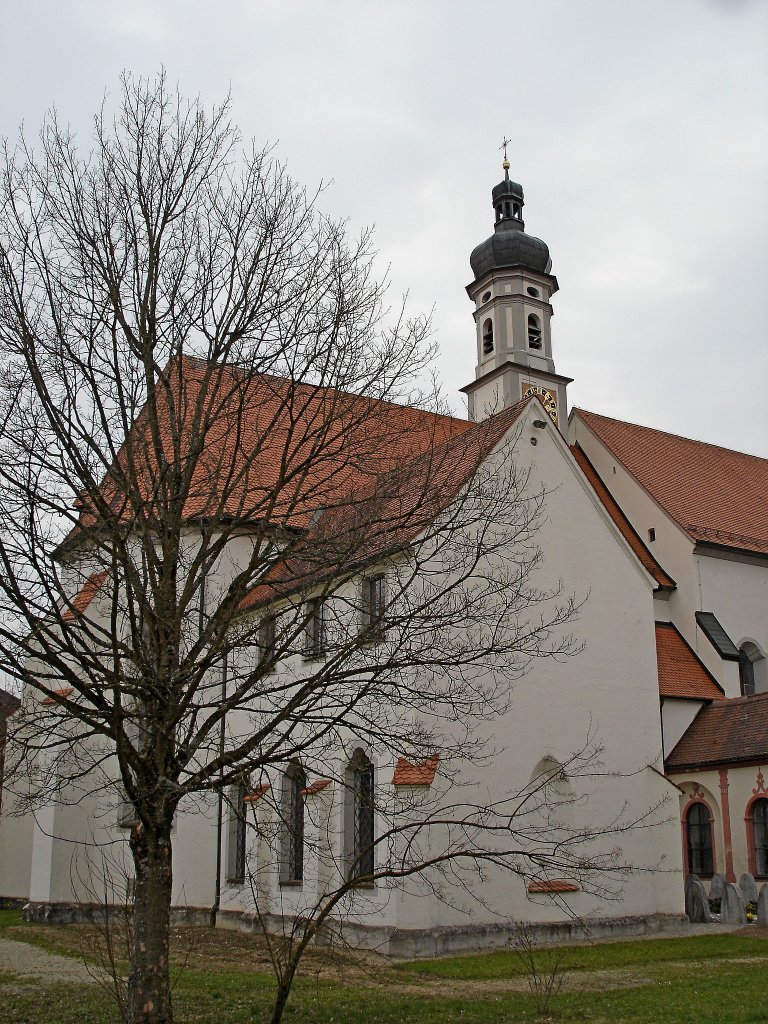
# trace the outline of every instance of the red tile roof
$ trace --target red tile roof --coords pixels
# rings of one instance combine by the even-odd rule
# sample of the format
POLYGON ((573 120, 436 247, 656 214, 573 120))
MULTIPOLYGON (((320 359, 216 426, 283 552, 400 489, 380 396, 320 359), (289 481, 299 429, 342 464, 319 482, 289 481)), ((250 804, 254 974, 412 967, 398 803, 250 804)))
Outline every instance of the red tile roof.
POLYGON ((314 781, 301 791, 303 796, 312 796, 317 794, 326 788, 331 785, 331 780, 326 778, 322 778, 314 781))
POLYGON ((588 480, 601 502, 644 567, 655 580, 659 587, 670 589, 675 588, 675 582, 663 569, 642 541, 607 488, 582 449, 577 445, 571 448, 577 463, 588 480))
POLYGON ((84 585, 71 602, 71 606, 66 608, 60 617, 65 621, 72 621, 84 613, 93 599, 102 587, 108 575, 106 571, 91 573, 84 585))
POLYGON ((257 786, 248 794, 243 799, 243 803, 255 803, 264 796, 271 788, 271 784, 265 783, 257 786))
POLYGON ((59 703, 61 700, 69 698, 74 692, 73 688, 61 688, 63 689, 55 690, 53 695, 45 698, 40 703, 44 706, 51 706, 59 703))
POLYGON ((768 763, 768 692, 751 696, 724 700, 701 708, 696 717, 665 761, 667 771, 672 772, 746 762, 768 763))
POLYGON ((577 414, 678 525, 695 541, 768 554, 768 460, 574 408, 577 414))
POLYGON ((397 786, 431 786, 434 780, 439 762, 439 754, 433 754, 415 765, 403 757, 398 758, 395 768, 392 783, 397 786))
POLYGON ((335 507, 326 510, 304 536, 299 537, 263 583, 254 588, 241 603, 242 610, 253 608, 339 572, 339 566, 351 569, 404 548, 426 530, 457 495, 481 463, 500 442, 532 399, 528 398, 480 423, 470 424, 469 428, 411 460, 401 462, 397 469, 376 478, 368 490, 337 495, 335 507))
POLYGON ((0 721, 4 717, 10 716, 17 710, 21 703, 20 699, 16 696, 0 688, 0 721))
POLYGON ((580 891, 580 886, 574 883, 564 879, 554 879, 550 880, 536 880, 529 883, 527 889, 531 893, 550 893, 554 894, 576 892, 580 891))
POLYGON ((724 694, 714 678, 704 666, 672 623, 656 622, 655 628, 659 689, 661 697, 704 700, 724 700, 724 694))
MULTIPOLYGON (((165 369, 173 399, 158 391, 158 415, 164 453, 169 463, 183 465, 192 437, 201 444, 183 512, 190 519, 202 516, 266 520, 278 525, 305 527, 318 507, 332 507, 340 494, 370 486, 371 481, 409 459, 472 427, 469 421, 385 401, 261 374, 248 374, 234 366, 217 366, 186 356, 165 369), (174 439, 182 438, 181 451, 174 452, 174 439)), ((160 474, 152 469, 158 456, 149 440, 148 413, 146 405, 138 417, 111 473, 117 478, 130 455, 143 473, 142 509, 118 508, 117 485, 108 477, 102 491, 121 519, 151 514, 152 496, 160 488, 160 474)), ((93 524, 87 497, 79 498, 81 527, 93 524)))

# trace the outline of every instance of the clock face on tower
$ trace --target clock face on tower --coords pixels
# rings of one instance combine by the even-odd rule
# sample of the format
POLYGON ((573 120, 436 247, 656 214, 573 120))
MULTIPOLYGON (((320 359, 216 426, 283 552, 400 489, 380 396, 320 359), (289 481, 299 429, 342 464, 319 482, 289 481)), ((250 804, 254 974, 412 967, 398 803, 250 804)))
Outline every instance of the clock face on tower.
POLYGON ((522 398, 526 398, 534 395, 538 397, 547 412, 555 423, 557 420, 557 399, 555 394, 544 386, 527 382, 523 382, 522 389, 522 398))

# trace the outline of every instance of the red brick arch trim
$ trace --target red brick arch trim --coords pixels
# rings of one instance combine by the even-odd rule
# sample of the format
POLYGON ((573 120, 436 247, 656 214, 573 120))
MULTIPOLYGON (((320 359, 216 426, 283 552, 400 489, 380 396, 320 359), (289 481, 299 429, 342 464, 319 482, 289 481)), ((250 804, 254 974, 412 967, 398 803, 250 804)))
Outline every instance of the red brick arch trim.
POLYGON ((768 879, 768 875, 758 875, 756 869, 756 859, 753 812, 755 804, 762 799, 768 801, 768 793, 764 792, 760 792, 750 799, 745 810, 744 820, 745 822, 748 860, 749 872, 757 879, 768 879))
MULTIPOLYGON (((688 853, 687 828, 687 819, 689 811, 694 804, 703 804, 706 808, 709 814, 709 819, 712 843, 713 874, 717 873, 718 868, 717 863, 717 845, 715 841, 714 814, 710 804, 703 798, 696 796, 689 799, 682 812, 681 819, 681 827, 683 854, 684 874, 686 878, 690 873, 690 867, 688 853)), ((713 877, 708 875, 706 877, 713 877)))

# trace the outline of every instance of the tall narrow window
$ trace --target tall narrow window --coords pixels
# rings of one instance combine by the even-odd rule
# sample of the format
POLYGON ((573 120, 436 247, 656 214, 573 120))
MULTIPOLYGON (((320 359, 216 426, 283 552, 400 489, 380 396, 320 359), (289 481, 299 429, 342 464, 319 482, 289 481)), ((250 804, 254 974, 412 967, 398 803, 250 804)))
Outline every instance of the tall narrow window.
POLYGON ((362 749, 358 748, 349 762, 347 772, 347 804, 345 822, 346 846, 352 877, 364 880, 374 872, 374 840, 375 836, 374 795, 374 767, 362 749))
POLYGON ((305 645, 305 658, 315 658, 320 656, 325 652, 326 646, 325 602, 320 598, 315 598, 308 603, 305 645))
POLYGON ((295 882, 303 881, 304 859, 304 791, 307 785, 306 773, 299 763, 291 763, 283 777, 281 811, 283 833, 282 848, 281 882, 295 882))
POLYGON ((528 343, 530 348, 538 350, 542 348, 542 334, 540 322, 536 315, 530 314, 528 317, 528 343))
POLYGON ((489 318, 484 321, 482 332, 482 346, 483 354, 486 355, 492 353, 494 349, 493 321, 489 318))
POLYGON ((246 787, 241 783, 231 788, 229 799, 229 812, 227 854, 227 881, 231 884, 242 884, 245 879, 246 829, 246 787))
POLYGON ((755 654, 759 653, 753 644, 744 643, 739 651, 739 672, 741 692, 742 696, 750 696, 754 695, 756 691, 755 680, 755 654))
POLYGON ((385 580, 383 575, 377 575, 372 577, 366 577, 363 581, 363 628, 375 636, 383 634, 386 593, 385 588, 385 580))
POLYGON ((768 799, 760 798, 752 804, 752 838, 754 850, 754 874, 759 877, 768 877, 768 799))
POLYGON ((686 814, 686 833, 688 860, 688 871, 693 874, 708 876, 713 874, 714 868, 712 834, 710 815, 708 806, 700 801, 691 805, 686 814))
POLYGON ((276 649, 276 617, 272 615, 264 619, 260 625, 259 632, 260 663, 268 671, 274 670, 276 649))

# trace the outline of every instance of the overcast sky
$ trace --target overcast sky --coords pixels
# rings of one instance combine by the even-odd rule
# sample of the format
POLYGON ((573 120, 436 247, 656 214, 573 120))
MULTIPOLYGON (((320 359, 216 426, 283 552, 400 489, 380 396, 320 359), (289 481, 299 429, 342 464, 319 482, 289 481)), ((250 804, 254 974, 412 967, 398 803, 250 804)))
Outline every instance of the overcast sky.
POLYGON ((51 104, 84 135, 105 90, 115 90, 122 69, 153 75, 162 65, 185 93, 213 103, 232 90, 234 119, 246 135, 278 143, 278 154, 307 186, 330 182, 321 204, 328 213, 349 217, 352 229, 375 223, 382 269, 389 265, 394 295, 409 288, 414 308, 434 312, 442 380, 457 412, 464 408, 458 389, 474 376, 475 327, 467 295, 470 250, 492 232, 491 188, 501 177, 499 145, 505 133, 510 140, 511 176, 524 186, 526 230, 548 242, 561 291, 554 297, 553 348, 557 371, 572 377, 570 404, 768 457, 768 0, 474 0, 386 0, 375 5, 364 0, 129 0, 2 0, 0 70, 0 134, 14 136, 21 120, 32 133, 51 104))

